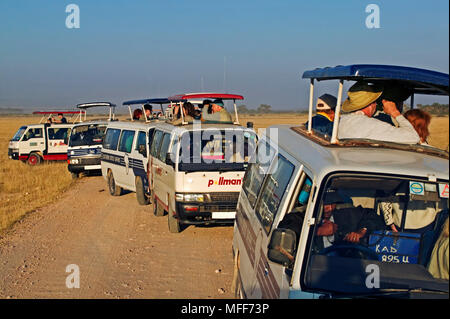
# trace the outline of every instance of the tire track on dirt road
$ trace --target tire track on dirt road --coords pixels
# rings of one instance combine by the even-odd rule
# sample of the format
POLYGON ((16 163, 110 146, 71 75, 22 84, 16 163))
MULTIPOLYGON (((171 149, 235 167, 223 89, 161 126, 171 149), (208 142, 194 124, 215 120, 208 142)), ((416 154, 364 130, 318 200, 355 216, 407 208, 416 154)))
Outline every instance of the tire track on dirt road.
POLYGON ((230 290, 233 268, 231 247, 233 227, 189 227, 179 234, 171 234, 168 230, 167 217, 157 217, 153 215, 151 206, 139 206, 133 192, 115 198, 109 195, 105 182, 102 177, 90 177, 79 180, 55 203, 31 213, 10 230, 2 234, 0 240, 0 298, 233 298, 230 290), (67 289, 66 284, 66 267, 70 264, 77 264, 80 270, 80 288, 67 289))

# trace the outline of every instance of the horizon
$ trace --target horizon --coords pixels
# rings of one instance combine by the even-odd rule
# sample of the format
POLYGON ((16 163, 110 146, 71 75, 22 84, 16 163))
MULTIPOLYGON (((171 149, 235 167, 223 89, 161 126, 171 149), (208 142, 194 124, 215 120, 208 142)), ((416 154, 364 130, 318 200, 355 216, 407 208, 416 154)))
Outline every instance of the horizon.
MULTIPOLYGON (((225 3, 213 3, 203 0, 185 2, 165 1, 99 1, 76 0, 72 2, 80 8, 80 27, 68 29, 66 7, 71 2, 3 0, 0 4, 0 39, 5 45, 0 48, 0 108, 50 109, 66 105, 70 107, 85 101, 106 100, 121 105, 125 100, 153 97, 168 96, 182 92, 203 91, 229 92, 244 95, 242 103, 252 110, 263 104, 271 105, 274 111, 281 110, 303 111, 308 105, 310 82, 301 78, 302 72, 319 67, 366 63, 411 66, 445 73, 449 73, 449 2, 441 0, 433 2, 433 6, 421 1, 377 1, 380 13, 379 28, 368 28, 366 20, 370 14, 365 11, 370 2, 351 0, 341 4, 330 0, 311 3, 292 1, 273 2, 261 0, 257 4, 232 0, 225 3)), ((416 95, 415 104, 448 103, 448 97, 426 96, 416 95)), ((337 81, 317 85, 315 98, 324 93, 337 94, 337 81)), ((345 93, 349 86, 346 82, 345 93)))

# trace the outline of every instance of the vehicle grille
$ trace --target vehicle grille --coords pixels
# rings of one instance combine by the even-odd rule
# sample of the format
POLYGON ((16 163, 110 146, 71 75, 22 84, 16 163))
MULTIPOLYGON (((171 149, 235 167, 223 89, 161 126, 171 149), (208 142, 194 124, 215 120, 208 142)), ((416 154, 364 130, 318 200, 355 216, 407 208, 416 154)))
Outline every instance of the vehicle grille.
POLYGON ((240 193, 238 192, 216 192, 212 193, 209 193, 209 195, 211 202, 222 202, 233 203, 237 203, 239 196, 240 193))

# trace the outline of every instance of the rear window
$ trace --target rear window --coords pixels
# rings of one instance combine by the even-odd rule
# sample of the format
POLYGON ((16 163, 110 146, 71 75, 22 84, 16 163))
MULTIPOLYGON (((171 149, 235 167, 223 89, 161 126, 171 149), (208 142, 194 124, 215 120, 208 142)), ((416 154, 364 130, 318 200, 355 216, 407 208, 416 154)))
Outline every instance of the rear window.
POLYGON ((120 129, 108 129, 104 140, 103 147, 104 149, 115 150, 117 149, 119 139, 120 135, 120 129))
POLYGON ((131 153, 133 143, 135 132, 136 131, 124 130, 123 129, 119 144, 119 148, 118 150, 123 152, 130 153, 131 153))

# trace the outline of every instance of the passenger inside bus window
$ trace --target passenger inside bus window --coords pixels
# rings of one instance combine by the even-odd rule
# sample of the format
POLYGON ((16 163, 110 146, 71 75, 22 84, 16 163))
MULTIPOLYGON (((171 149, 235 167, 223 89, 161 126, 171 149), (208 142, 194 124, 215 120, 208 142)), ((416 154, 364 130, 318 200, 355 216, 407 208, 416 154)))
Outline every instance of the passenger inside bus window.
POLYGON ((294 231, 296 235, 297 243, 298 245, 300 235, 309 198, 311 190, 312 184, 310 177, 306 177, 304 182, 295 201, 294 208, 288 213, 287 213, 277 227, 280 228, 289 229, 294 231))

